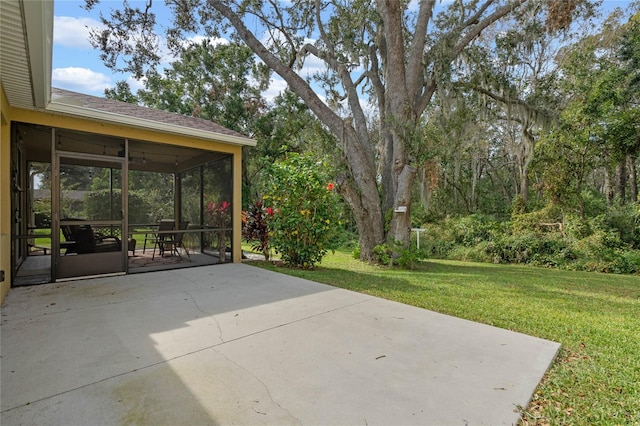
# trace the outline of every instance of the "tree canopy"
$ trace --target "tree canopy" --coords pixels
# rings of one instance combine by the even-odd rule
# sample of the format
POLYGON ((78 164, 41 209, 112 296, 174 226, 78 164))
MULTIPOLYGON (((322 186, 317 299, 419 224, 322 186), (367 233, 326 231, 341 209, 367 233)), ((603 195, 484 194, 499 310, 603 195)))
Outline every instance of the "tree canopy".
MULTIPOLYGON (((456 111, 451 108, 476 99, 474 106, 485 117, 491 100, 494 115, 481 132, 451 133, 442 142, 448 146, 470 135, 473 144, 495 140, 498 134, 513 134, 515 146, 520 146, 520 193, 526 193, 535 140, 548 121, 550 105, 554 105, 555 77, 544 68, 551 60, 550 49, 572 34, 575 20, 590 17, 594 10, 594 2, 583 0, 513 0, 455 1, 445 7, 435 0, 409 1, 369 0, 324 0, 283 2, 195 0, 168 0, 174 23, 165 33, 169 46, 179 53, 186 39, 197 33, 215 40, 223 37, 246 46, 259 60, 259 64, 278 74, 334 137, 338 170, 335 181, 337 190, 349 204, 358 227, 362 259, 371 259, 373 247, 386 241, 409 244, 412 199, 416 176, 428 175, 434 156, 424 152, 433 149, 426 139, 425 128, 436 128, 433 118, 456 111), (321 65, 309 70, 310 63, 321 65)), ((141 76, 157 66, 160 60, 152 1, 141 10, 126 3, 103 19, 104 29, 93 33, 93 44, 101 49, 106 65, 141 76)), ((474 183, 492 163, 476 161, 474 183)), ((629 63, 634 59, 632 47, 627 54, 629 63)), ((92 8, 97 0, 88 0, 87 7, 92 8)))

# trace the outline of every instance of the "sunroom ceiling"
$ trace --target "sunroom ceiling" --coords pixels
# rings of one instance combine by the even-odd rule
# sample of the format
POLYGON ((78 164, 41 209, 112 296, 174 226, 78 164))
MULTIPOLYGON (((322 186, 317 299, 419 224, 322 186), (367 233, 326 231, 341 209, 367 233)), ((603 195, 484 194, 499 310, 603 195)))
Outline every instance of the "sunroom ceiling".
MULTIPOLYGON (((129 140, 129 169, 170 173, 176 173, 224 158, 229 154, 166 144, 159 145, 155 143, 136 140, 129 140)), ((124 157, 125 139, 106 135, 93 134, 65 129, 55 129, 55 143, 58 150, 69 152, 117 157, 124 157)), ((24 147, 25 159, 30 162, 50 162, 52 145, 52 129, 47 126, 37 125, 26 123, 15 123, 18 134, 24 147)), ((76 164, 90 164, 79 160, 76 164)))

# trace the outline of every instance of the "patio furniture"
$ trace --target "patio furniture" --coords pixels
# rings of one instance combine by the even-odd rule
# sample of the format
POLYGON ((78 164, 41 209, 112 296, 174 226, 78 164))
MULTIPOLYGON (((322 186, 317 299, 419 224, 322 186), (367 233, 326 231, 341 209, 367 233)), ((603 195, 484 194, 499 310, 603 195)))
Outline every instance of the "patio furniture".
POLYGON ((76 225, 62 225, 61 229, 66 242, 60 244, 62 248, 66 248, 65 254, 75 253, 79 254, 121 251, 121 246, 120 239, 112 235, 107 236, 93 231, 91 225, 85 224, 82 219, 73 219, 67 218, 62 220, 63 222, 76 221, 80 224, 76 225))
POLYGON ((129 238, 128 241, 128 251, 131 251, 131 256, 135 256, 135 250, 137 241, 133 238, 129 238))
MULTIPOLYGON (((167 237, 162 244, 166 247, 171 247, 171 252, 176 254, 182 261, 182 257, 177 247, 182 247, 186 254, 190 259, 190 255, 188 251, 183 242, 184 232, 177 232, 167 236, 167 237)), ((187 229, 190 221, 184 221, 179 223, 179 230, 183 231, 187 229)))
MULTIPOLYGON (((161 256, 163 255, 165 247, 164 243, 165 239, 169 238, 170 234, 161 232, 165 231, 169 231, 174 229, 175 225, 175 221, 172 219, 162 219, 159 224, 157 233, 153 234, 154 236, 150 238, 145 237, 145 247, 147 239, 154 242, 154 246, 153 250, 152 259, 156 258, 155 257, 156 248, 158 248, 161 256)), ((144 254, 144 247, 143 252, 144 254)))

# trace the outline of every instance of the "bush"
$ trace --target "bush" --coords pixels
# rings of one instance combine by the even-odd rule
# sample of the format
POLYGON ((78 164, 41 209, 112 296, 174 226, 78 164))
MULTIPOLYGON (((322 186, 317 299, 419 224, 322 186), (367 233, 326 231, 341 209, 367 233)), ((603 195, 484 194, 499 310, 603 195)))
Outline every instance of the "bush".
POLYGON ((357 260, 361 259, 360 258, 361 251, 359 246, 357 246, 353 248, 352 253, 352 257, 357 260))
POLYGON ((252 243, 252 249, 258 251, 264 255, 266 261, 270 260, 270 234, 268 224, 269 217, 273 215, 273 209, 265 207, 262 201, 258 200, 252 203, 247 211, 243 213, 243 220, 242 233, 243 237, 247 242, 252 243))
POLYGON ((337 219, 337 196, 326 172, 328 168, 326 162, 320 161, 310 155, 294 154, 289 155, 284 161, 273 164, 269 169, 267 192, 264 197, 265 207, 273 209, 273 216, 269 217, 268 224, 271 230, 270 240, 273 247, 287 265, 305 268, 312 267, 321 260, 328 250, 335 249, 335 238, 339 223, 337 219))
POLYGON ((605 223, 608 228, 617 232, 621 240, 626 243, 630 244, 632 248, 640 249, 640 207, 635 203, 629 203, 625 205, 613 205, 608 210, 605 217, 605 223))
POLYGON ((35 225, 38 228, 51 228, 51 199, 39 199, 34 201, 33 205, 35 225))
POLYGON ((531 232, 545 232, 549 231, 549 227, 542 224, 557 223, 563 223, 563 214, 559 207, 550 203, 549 205, 540 210, 529 213, 517 214, 513 215, 512 220, 512 233, 531 232))
POLYGON ((413 269, 415 262, 420 260, 426 258, 426 253, 422 250, 418 250, 412 247, 407 248, 397 241, 395 244, 390 245, 386 243, 384 244, 375 246, 373 252, 376 262, 380 264, 385 264, 391 266, 396 265, 402 268, 413 269))
POLYGON ((489 254, 491 250, 488 247, 492 245, 492 241, 484 241, 472 247, 457 246, 450 251, 448 258, 464 261, 490 263, 494 261, 494 258, 489 254))
POLYGON ((472 247, 481 242, 491 239, 499 228, 498 223, 488 216, 478 215, 473 215, 463 217, 453 221, 452 226, 455 242, 467 247, 472 247))
POLYGON ((390 267, 393 264, 392 259, 393 252, 390 246, 386 244, 381 244, 383 245, 378 245, 374 247, 373 252, 374 257, 376 261, 376 263, 389 265, 390 267))
POLYGON ((512 222, 498 223, 485 216, 473 215, 465 218, 445 220, 438 224, 426 224, 422 226, 426 230, 420 237, 421 248, 431 257, 471 261, 502 263, 518 263, 567 269, 616 273, 640 273, 640 250, 635 249, 635 235, 640 231, 636 222, 637 206, 612 207, 609 213, 586 219, 570 214, 564 215, 564 228, 543 224, 548 223, 561 223, 562 212, 554 206, 548 206, 540 211, 515 215, 512 222))
POLYGON ((509 263, 527 263, 540 266, 558 266, 563 265, 575 259, 576 254, 573 250, 569 241, 565 239, 559 234, 555 234, 539 235, 532 232, 512 235, 506 235, 492 243, 487 245, 487 252, 492 258, 494 262, 509 263))
POLYGON ((567 236, 575 240, 579 240, 587 237, 593 234, 594 230, 598 226, 591 220, 583 219, 576 215, 569 214, 565 216, 565 224, 564 231, 567 236))

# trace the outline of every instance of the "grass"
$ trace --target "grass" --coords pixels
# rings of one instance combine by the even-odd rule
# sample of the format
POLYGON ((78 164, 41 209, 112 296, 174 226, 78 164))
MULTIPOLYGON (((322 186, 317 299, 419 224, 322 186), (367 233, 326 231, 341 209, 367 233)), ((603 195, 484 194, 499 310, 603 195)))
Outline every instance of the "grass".
POLYGON ((526 425, 559 424, 585 425, 640 424, 640 277, 565 271, 521 266, 484 264, 439 260, 420 262, 413 271, 370 265, 354 260, 347 251, 340 251, 326 257, 316 270, 296 270, 261 262, 255 263, 261 267, 355 291, 380 297, 562 343, 561 352, 535 393, 531 404, 522 410, 522 423, 526 425))

